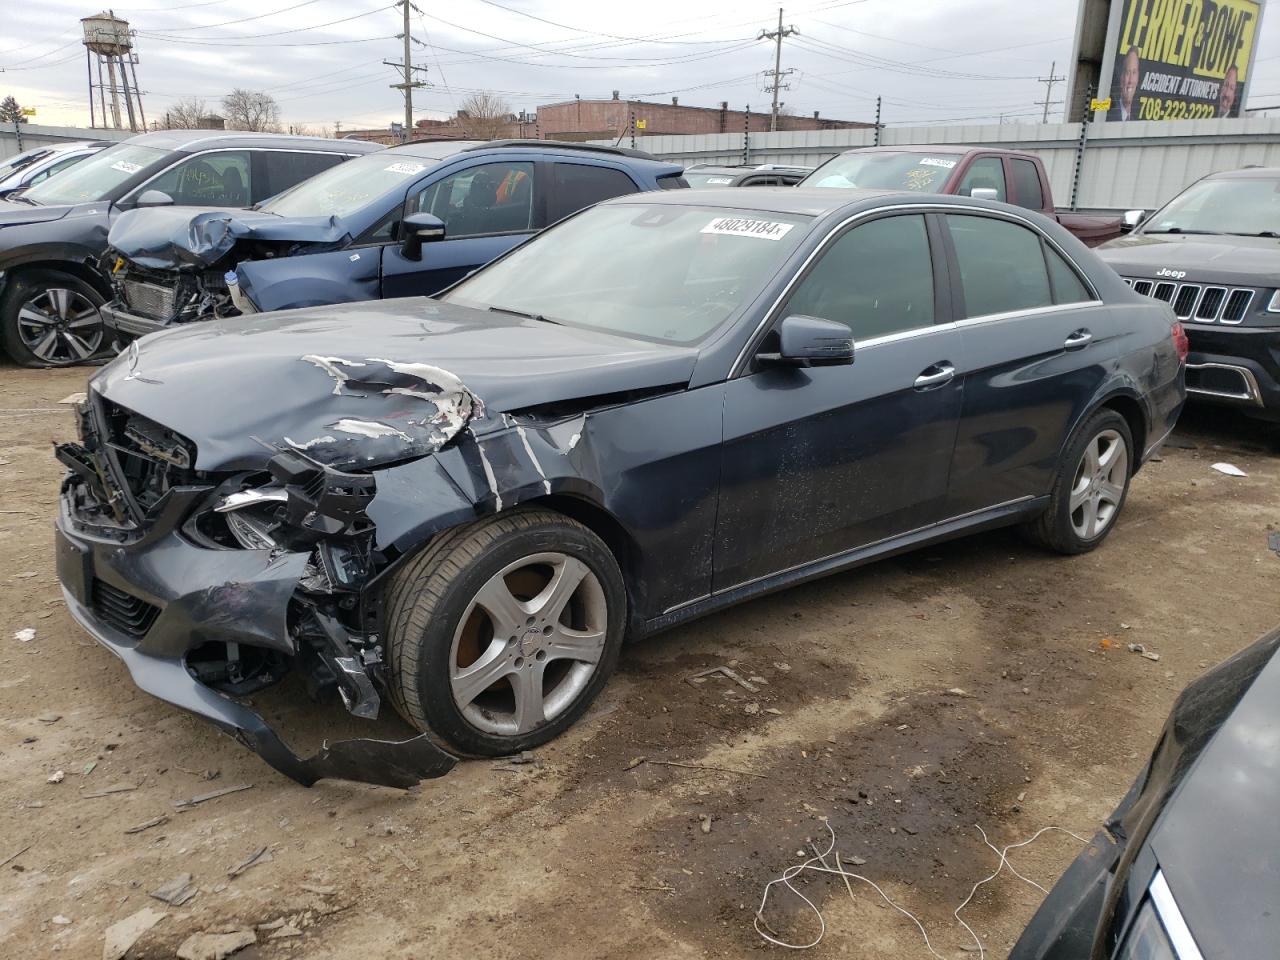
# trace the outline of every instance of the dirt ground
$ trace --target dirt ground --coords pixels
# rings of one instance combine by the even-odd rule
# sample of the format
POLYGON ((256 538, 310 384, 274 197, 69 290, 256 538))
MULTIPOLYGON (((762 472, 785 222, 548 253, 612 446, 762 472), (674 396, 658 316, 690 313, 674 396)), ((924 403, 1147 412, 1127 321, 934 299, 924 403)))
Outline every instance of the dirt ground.
MULTIPOLYGON (((292 783, 210 727, 136 691, 122 666, 68 620, 53 571, 51 524, 59 475, 49 444, 73 435, 71 409, 57 402, 83 386, 84 371, 38 372, 0 368, 0 957, 101 957, 105 928, 149 905, 167 916, 135 944, 131 958, 171 957, 187 935, 285 921, 292 926, 263 931, 237 958, 689 958, 779 955, 751 926, 766 882, 836 836, 839 853, 922 921, 943 957, 977 956, 951 912, 996 862, 974 825, 1002 846, 1054 824, 1090 837, 1138 772, 1179 689, 1276 623, 1279 559, 1267 549, 1267 531, 1280 527, 1280 445, 1268 430, 1220 410, 1192 410, 1161 460, 1137 477, 1124 516, 1104 548, 1081 558, 1046 556, 1004 531, 952 543, 762 599, 633 647, 589 718, 526 764, 469 762, 409 793, 326 780, 309 790, 292 783), (168 907, 147 894, 186 872, 200 892, 182 907, 168 907), (688 683, 691 674, 725 663, 759 689, 753 694, 724 678, 688 683), (235 784, 252 787, 179 812, 173 802, 235 784), (231 868, 266 846, 271 857, 230 878, 231 868), (1126 651, 1129 641, 1161 653, 1157 663, 1126 651), (1239 465, 1247 479, 1211 471, 1218 460, 1239 465)), ((918 929, 862 884, 851 898, 837 877, 803 884, 828 924, 814 957, 927 957, 918 929)), ((964 914, 995 958, 1006 954, 1043 895, 1006 873, 983 889, 964 914)), ((335 731, 369 733, 287 687, 258 697, 257 706, 298 745, 315 745, 335 731)), ((1048 887, 1081 848, 1075 839, 1053 832, 1011 857, 1018 871, 1048 887)), ((804 944, 817 935, 817 920, 777 889, 767 920, 779 937, 804 944)), ((399 737, 408 731, 389 719, 378 730, 399 737)))

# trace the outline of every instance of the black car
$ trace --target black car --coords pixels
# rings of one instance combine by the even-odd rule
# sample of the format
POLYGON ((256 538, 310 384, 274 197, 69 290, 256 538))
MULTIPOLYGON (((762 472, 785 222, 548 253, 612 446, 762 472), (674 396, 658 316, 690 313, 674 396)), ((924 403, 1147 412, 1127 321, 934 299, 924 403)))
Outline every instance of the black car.
POLYGON ((698 164, 685 169, 685 179, 690 187, 697 189, 706 188, 760 186, 794 186, 813 171, 813 167, 790 166, 771 164, 748 166, 717 166, 706 164, 698 164))
POLYGON ((1204 675, 1181 693, 1147 765, 1110 818, 1051 891, 1011 953, 1010 960, 1200 960, 1205 957, 1256 960, 1275 957, 1280 931, 1280 872, 1277 868, 1275 807, 1280 791, 1280 768, 1277 764, 1277 704, 1280 700, 1280 630, 1276 630, 1204 675))
POLYGON ((128 339, 174 324, 244 313, 435 293, 520 243, 541 228, 598 201, 629 193, 686 186, 679 167, 636 150, 537 140, 472 143, 448 140, 407 144, 324 173, 250 211, 142 210, 124 214, 112 228, 108 241, 121 258, 114 280, 118 298, 103 310, 108 326, 128 339), (446 240, 423 253, 422 236, 444 229, 446 240))
POLYGON ((306 783, 328 775, 403 784, 448 769, 454 755, 499 755, 545 743, 580 717, 613 670, 624 637, 641 637, 752 597, 962 533, 1015 523, 1045 547, 1068 554, 1093 550, 1115 525, 1134 474, 1171 431, 1184 400, 1181 333, 1167 306, 1137 295, 1064 229, 1039 215, 991 202, 856 190, 660 191, 610 200, 561 222, 433 299, 378 301, 207 321, 145 337, 93 377, 80 413, 81 440, 57 450, 67 468, 58 523, 57 566, 70 613, 126 664, 141 688, 231 730, 278 768, 306 783), (297 668, 319 689, 336 686, 356 716, 374 716, 384 696, 424 736, 397 746, 350 740, 309 761, 296 757, 252 710, 225 695, 249 694, 297 668))
MULTIPOLYGON (((1207 175, 1142 222, 1130 235, 1100 246, 1098 254, 1140 293, 1171 304, 1176 316, 1185 323, 1191 351, 1187 365, 1187 391, 1192 398, 1232 405, 1244 413, 1262 419, 1280 422, 1280 168, 1250 168, 1207 175)), ((1141 211, 1132 211, 1131 221, 1143 215, 1141 211)))
POLYGON ((0 205, 0 342, 13 361, 31 368, 77 364, 100 353, 105 338, 99 308, 112 297, 105 254, 109 227, 122 212, 142 206, 183 205, 244 207, 266 199, 348 158, 383 148, 357 141, 263 134, 179 130, 142 134, 107 148, 0 205))

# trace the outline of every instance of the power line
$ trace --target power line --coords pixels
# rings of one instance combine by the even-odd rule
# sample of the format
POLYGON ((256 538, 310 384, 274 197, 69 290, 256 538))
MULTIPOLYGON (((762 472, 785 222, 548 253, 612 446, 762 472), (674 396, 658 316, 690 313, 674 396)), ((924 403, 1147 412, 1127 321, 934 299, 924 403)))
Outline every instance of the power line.
POLYGON ((189 26, 160 27, 154 29, 159 32, 200 31, 259 20, 293 11, 320 1, 321 0, 303 0, 295 5, 278 10, 253 16, 215 23, 189 26))
MULTIPOLYGON (((304 27, 300 27, 260 34, 242 34, 210 38, 210 41, 220 43, 225 40, 262 39, 310 31, 356 20, 388 10, 397 5, 395 2, 378 8, 336 20, 304 27)), ((175 40, 183 42, 195 42, 165 34, 148 31, 138 31, 138 35, 151 39, 160 39, 175 40)), ((228 46, 239 45, 229 43, 228 46)))
POLYGON ((778 9, 778 25, 776 31, 762 30, 756 39, 769 39, 775 41, 775 64, 772 71, 765 71, 763 75, 771 77, 771 82, 765 86, 765 92, 772 92, 770 132, 776 132, 779 106, 779 92, 783 89, 789 89, 791 85, 782 83, 783 76, 794 74, 794 69, 781 70, 782 39, 797 33, 793 25, 783 28, 783 8, 778 9))

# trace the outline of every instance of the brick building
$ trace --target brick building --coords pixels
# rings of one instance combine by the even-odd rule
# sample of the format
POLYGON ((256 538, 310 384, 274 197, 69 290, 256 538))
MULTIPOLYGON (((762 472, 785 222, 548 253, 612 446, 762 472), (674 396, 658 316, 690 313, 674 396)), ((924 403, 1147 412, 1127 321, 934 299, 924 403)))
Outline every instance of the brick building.
MULTIPOLYGON (((753 132, 769 131, 771 115, 766 111, 751 111, 749 118, 743 110, 730 109, 726 101, 716 107, 682 106, 674 96, 670 103, 621 100, 616 90, 613 98, 606 100, 579 99, 540 106, 537 111, 538 136, 549 139, 580 140, 615 138, 629 130, 632 116, 636 122, 636 135, 737 133, 749 128, 753 132)), ((874 127, 869 123, 821 118, 816 110, 811 116, 780 115, 777 122, 779 131, 818 130, 874 127)))

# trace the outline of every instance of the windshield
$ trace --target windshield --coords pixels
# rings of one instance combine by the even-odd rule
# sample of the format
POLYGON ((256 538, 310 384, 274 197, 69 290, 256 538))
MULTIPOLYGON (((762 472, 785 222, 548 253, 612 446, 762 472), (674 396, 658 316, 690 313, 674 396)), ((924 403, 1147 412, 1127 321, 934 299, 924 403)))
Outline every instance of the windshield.
POLYGON ((1145 234, 1172 233, 1194 233, 1280 236, 1280 179, 1251 179, 1204 180, 1191 186, 1154 215, 1141 231, 1145 234))
POLYGON ((923 152, 854 152, 837 156, 801 181, 801 187, 850 188, 869 188, 937 193, 941 190, 959 161, 959 157, 923 152))
POLYGON ((668 342, 689 343, 702 339, 757 294, 804 236, 808 217, 750 211, 656 204, 616 204, 596 207, 559 225, 459 284, 441 298, 449 302, 531 315, 550 321, 668 342))
POLYGON ((699 188, 723 186, 729 186, 734 183, 735 175, 728 173, 698 172, 685 171, 684 177, 691 188, 699 188))
POLYGON ((400 190, 432 166, 434 161, 379 152, 359 157, 338 165, 311 178, 261 205, 259 209, 279 216, 298 217, 336 216, 340 218, 348 217, 389 193, 400 190))
POLYGON ((162 159, 169 153, 165 149, 126 144, 111 147, 81 161, 61 173, 30 188, 23 194, 24 198, 42 205, 72 204, 102 200, 123 183, 147 167, 162 159))

